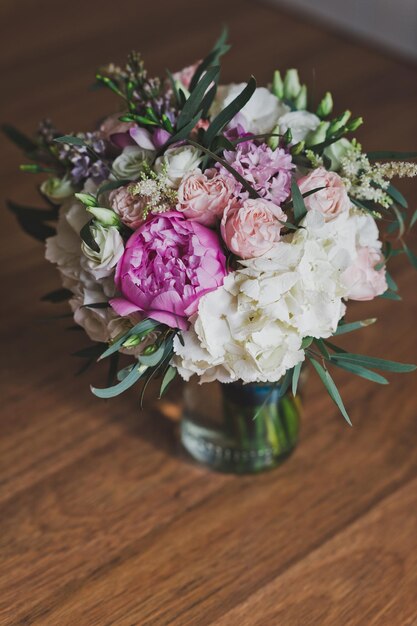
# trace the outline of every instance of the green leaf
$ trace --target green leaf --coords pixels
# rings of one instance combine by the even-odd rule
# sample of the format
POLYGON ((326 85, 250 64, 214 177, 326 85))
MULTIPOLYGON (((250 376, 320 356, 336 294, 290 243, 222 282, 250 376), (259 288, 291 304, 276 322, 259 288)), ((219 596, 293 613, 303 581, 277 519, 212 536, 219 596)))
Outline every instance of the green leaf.
POLYGON ((165 373, 161 384, 159 396, 159 400, 161 398, 166 390, 177 374, 177 369, 174 367, 170 365, 167 369, 165 373))
POLYGON ((256 89, 256 79, 252 76, 247 84, 240 94, 214 118, 206 132, 205 132, 203 140, 206 147, 210 147, 214 139, 233 118, 246 104, 249 101, 256 89))
MULTIPOLYGON (((184 126, 169 138, 162 148, 161 152, 168 146, 179 141, 186 139, 197 123, 201 117, 201 110, 190 120, 190 122, 184 126)), ((190 141, 187 142, 191 143, 190 141)))
POLYGON ((302 366, 303 362, 300 362, 294 367, 292 377, 292 393, 294 397, 296 396, 299 379, 302 366))
POLYGON ((91 227, 93 223, 93 219, 91 221, 85 224, 81 229, 80 233, 80 237, 89 248, 96 252, 100 252, 100 248, 93 236, 91 231, 91 227))
POLYGON ((332 355, 331 360, 338 361, 348 362, 373 368, 398 373, 404 373, 414 371, 417 367, 415 364, 405 364, 401 363, 369 356, 351 353, 342 353, 340 354, 332 355))
POLYGON ((337 329, 333 336, 345 334, 354 331, 358 329, 364 328, 373 324, 377 321, 377 318, 371 318, 355 322, 343 324, 339 324, 337 329))
POLYGON ((387 151, 371 151, 373 152, 368 152, 366 156, 371 160, 400 160, 417 158, 417 152, 409 152, 387 151))
POLYGON ((209 66, 214 65, 218 65, 220 57, 227 52, 230 48, 230 46, 226 44, 226 42, 228 35, 228 30, 224 26, 222 32, 219 38, 215 43, 212 49, 208 55, 203 60, 197 68, 190 82, 190 91, 194 90, 195 87, 199 81, 203 73, 209 66))
POLYGON ((31 139, 25 135, 15 127, 6 123, 1 125, 1 129, 8 139, 12 142, 18 147, 26 153, 30 153, 36 151, 38 147, 36 143, 31 139))
POLYGON ((113 343, 101 354, 98 360, 100 361, 105 358, 106 358, 121 348, 126 339, 132 335, 139 334, 145 335, 154 330, 161 324, 155 320, 148 318, 146 318, 134 326, 126 333, 121 337, 113 343))
POLYGON ((111 398, 119 395, 128 389, 132 386, 144 375, 148 368, 148 366, 138 364, 133 367, 129 374, 114 386, 102 389, 96 388, 91 386, 91 390, 93 394, 100 398, 105 399, 111 398))
POLYGON ((125 367, 118 372, 116 377, 118 381, 122 381, 132 370, 135 366, 135 362, 134 364, 131 364, 125 367))
POLYGON ((397 292, 398 290, 398 286, 397 284, 389 273, 386 271, 385 275, 388 286, 388 288, 392 291, 397 292))
POLYGON ((401 296, 393 291, 388 290, 379 296, 378 297, 380 298, 397 301, 401 301, 402 300, 401 296))
POLYGON ((330 396, 335 403, 339 409, 343 416, 350 426, 352 426, 352 424, 348 414, 344 406, 342 399, 338 390, 334 382, 329 373, 316 359, 310 358, 312 364, 322 381, 328 392, 330 396))
POLYGON ((417 221, 417 209, 413 214, 411 219, 410 222, 409 227, 410 229, 414 226, 417 221))
POLYGON ((330 355, 326 348, 326 347, 322 339, 314 339, 314 342, 325 359, 329 360, 330 359, 330 355))
POLYGON ((306 215, 307 211, 302 194, 295 180, 293 180, 291 184, 291 188, 293 203, 295 220, 298 222, 306 215))
POLYGON ((74 136, 69 135, 65 135, 54 139, 55 142, 78 146, 88 147, 88 146, 85 141, 81 138, 74 136))
POLYGON ((196 115, 198 111, 202 110, 201 103, 207 90, 213 81, 217 78, 220 71, 219 66, 209 67, 201 78, 193 90, 185 103, 183 108, 177 120, 176 126, 177 130, 181 130, 184 126, 188 125, 191 119, 196 115))
POLYGON ((401 206, 404 208, 408 208, 408 204, 406 199, 401 192, 397 189, 390 183, 386 191, 391 198, 401 206))
POLYGON ((304 337, 302 341, 301 348, 304 349, 308 348, 312 343, 314 339, 313 337, 304 337))
POLYGON ((356 375, 363 378, 379 384, 389 384, 388 380, 379 374, 362 366, 346 362, 334 361, 332 364, 338 367, 356 375))
POLYGON ((406 254, 409 260, 413 267, 417 269, 417 257, 415 253, 404 243, 403 242, 403 247, 406 254))
POLYGON ((65 288, 61 288, 50 292, 42 296, 41 300, 50 302, 57 303, 68 300, 73 295, 71 291, 65 288))

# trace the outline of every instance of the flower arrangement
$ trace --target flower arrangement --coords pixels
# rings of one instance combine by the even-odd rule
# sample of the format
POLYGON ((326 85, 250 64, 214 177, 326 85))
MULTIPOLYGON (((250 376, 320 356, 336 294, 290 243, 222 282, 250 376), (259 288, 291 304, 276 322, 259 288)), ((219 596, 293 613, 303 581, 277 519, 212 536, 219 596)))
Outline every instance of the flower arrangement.
POLYGON ((34 209, 9 203, 23 228, 38 239, 46 239, 46 258, 58 267, 64 288, 46 296, 54 302, 68 298, 75 319, 94 343, 79 354, 89 358, 110 358, 112 371, 117 371, 120 353, 131 357, 128 365, 119 370, 111 387, 91 390, 100 398, 112 398, 142 380, 144 390, 151 379, 161 377, 161 395, 177 373, 187 382, 194 375, 202 382, 276 382, 296 393, 301 367, 308 358, 347 421, 349 417, 328 368, 332 365, 379 384, 388 382, 378 371, 408 372, 415 366, 347 352, 329 340, 372 324, 377 320, 345 321, 349 300, 365 301, 378 297, 400 300, 396 284, 386 269, 389 258, 404 252, 416 267, 417 258, 404 241, 405 231, 417 222, 417 211, 408 216, 406 200, 390 181, 396 176, 417 176, 417 166, 410 161, 417 153, 365 153, 357 140, 346 138, 363 123, 360 117, 352 118, 350 111, 332 117, 333 102, 330 92, 313 108, 306 86, 300 84, 297 70, 275 71, 271 85, 258 88, 252 76, 247 84, 219 85, 220 58, 228 49, 225 31, 204 60, 164 79, 149 78, 140 55, 132 53, 123 69, 112 64, 102 69, 96 79, 122 99, 122 110, 104 120, 97 130, 63 136, 46 120, 33 140, 9 125, 4 127, 6 134, 21 147, 33 163, 20 166, 24 171, 49 175, 39 189, 49 208, 34 209))

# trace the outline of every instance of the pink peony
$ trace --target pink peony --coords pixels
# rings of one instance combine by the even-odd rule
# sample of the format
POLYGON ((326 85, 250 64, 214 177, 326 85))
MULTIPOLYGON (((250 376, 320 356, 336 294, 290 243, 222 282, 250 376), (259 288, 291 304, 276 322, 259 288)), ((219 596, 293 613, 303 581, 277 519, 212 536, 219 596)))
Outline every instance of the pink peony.
POLYGON ((302 195, 317 188, 325 188, 304 198, 305 205, 308 210, 317 210, 324 216, 325 221, 329 221, 343 212, 348 211, 350 206, 350 201, 345 187, 342 180, 339 175, 333 172, 329 172, 325 169, 321 167, 314 170, 306 176, 298 180, 298 185, 302 195))
POLYGON ((229 177, 225 177, 214 169, 212 170, 207 170, 204 174, 197 170, 184 177, 178 189, 178 199, 177 210, 181 212, 189 219, 194 220, 207 226, 214 226, 221 218, 225 209, 230 203, 235 186, 229 177))
POLYGON ((140 198, 131 194, 128 187, 121 187, 112 191, 109 196, 109 200, 112 208, 120 217, 124 224, 133 230, 135 230, 144 222, 143 213, 144 205, 140 198))
POLYGON ((384 293, 387 289, 386 274, 385 267, 378 270, 374 268, 383 261, 383 257, 381 253, 378 249, 367 247, 360 247, 357 251, 357 257, 354 263, 343 272, 341 276, 343 282, 348 291, 347 298, 352 300, 365 301, 374 299, 375 297, 384 293))
POLYGON ((223 239, 230 250, 243 259, 258 257, 269 251, 280 239, 280 232, 283 226, 282 222, 286 221, 287 217, 281 208, 269 201, 262 199, 246 199, 242 204, 235 202, 225 211, 221 224, 221 231, 223 239))
POLYGON ((126 316, 136 311, 141 311, 147 316, 175 328, 187 329, 187 318, 197 310, 199 299, 205 294, 221 286, 226 275, 226 260, 217 234, 199 223, 185 219, 181 213, 172 211, 152 216, 128 239, 125 251, 116 268, 115 283, 122 296, 109 301, 119 315, 126 316))

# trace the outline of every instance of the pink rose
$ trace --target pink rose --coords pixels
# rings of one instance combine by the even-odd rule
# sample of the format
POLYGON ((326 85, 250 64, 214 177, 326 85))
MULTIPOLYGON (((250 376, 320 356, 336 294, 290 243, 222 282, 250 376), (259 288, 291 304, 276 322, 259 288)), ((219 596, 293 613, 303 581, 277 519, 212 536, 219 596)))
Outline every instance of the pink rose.
POLYGON ((147 316, 175 328, 187 329, 187 318, 197 311, 199 299, 205 294, 221 286, 226 275, 226 260, 217 234, 199 223, 188 220, 180 212, 170 211, 151 217, 127 241, 125 251, 116 268, 115 283, 122 296, 109 301, 119 315, 126 316, 140 310, 147 316))
POLYGON ((323 215, 326 221, 329 221, 341 213, 349 210, 350 206, 350 201, 346 189, 340 176, 333 172, 329 172, 325 169, 321 167, 314 170, 306 176, 298 180, 298 185, 302 195, 314 189, 323 187, 325 188, 304 198, 304 202, 307 210, 317 210, 323 215))
POLYGON ((287 217, 281 208, 269 201, 262 199, 246 199, 240 205, 237 201, 225 210, 221 224, 221 230, 222 236, 228 248, 238 256, 244 259, 258 257, 269 251, 280 239, 280 232, 287 217))
POLYGON ((378 270, 374 268, 383 261, 383 256, 378 249, 367 247, 360 247, 357 251, 357 257, 354 263, 343 272, 341 276, 343 282, 348 291, 347 298, 352 300, 365 301, 374 299, 375 297, 384 293, 387 289, 386 275, 385 266, 378 270))
POLYGON ((112 191, 109 196, 109 200, 112 208, 120 217, 124 224, 133 230, 135 230, 144 222, 143 213, 144 206, 142 201, 138 197, 133 195, 129 192, 128 187, 121 187, 112 191))
POLYGON ((214 226, 221 217, 224 211, 229 204, 231 200, 235 185, 231 180, 218 173, 216 170, 207 170, 204 174, 198 171, 192 172, 183 179, 178 190, 178 199, 177 210, 183 213, 187 218, 198 222, 207 226, 214 226))

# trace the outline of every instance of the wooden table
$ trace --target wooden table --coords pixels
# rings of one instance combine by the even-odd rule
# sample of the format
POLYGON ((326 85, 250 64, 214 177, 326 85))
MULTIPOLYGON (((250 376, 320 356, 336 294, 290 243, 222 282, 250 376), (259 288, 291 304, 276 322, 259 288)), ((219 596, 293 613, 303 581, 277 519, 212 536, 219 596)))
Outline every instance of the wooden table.
MULTIPOLYGON (((90 396, 89 381, 102 382, 100 371, 74 378, 79 363, 69 354, 87 343, 82 333, 67 332, 68 320, 52 318, 66 308, 41 302, 41 295, 59 286, 56 270, 44 261, 42 247, 20 232, 11 215, 4 211, 1 220, 2 364, 0 483, 0 606, 1 624, 71 625, 282 626, 409 625, 417 623, 417 407, 415 374, 393 377, 391 386, 382 388, 340 374, 337 378, 355 426, 348 428, 314 376, 309 377, 302 441, 295 455, 277 471, 246 478, 214 474, 187 461, 177 446, 178 386, 159 407, 150 401, 142 414, 134 391, 115 401, 103 402, 90 396)), ((261 83, 267 82, 275 68, 300 67, 302 77, 313 85, 317 95, 331 89, 339 112, 344 106, 365 117, 366 124, 358 135, 369 148, 415 149, 417 137, 417 74, 415 66, 269 7, 236 0, 212 0, 206 12, 196 0, 138 2, 101 0, 54 2, 50 0, 1 1, 2 118, 29 131, 48 113, 64 132, 87 128, 118 105, 112 94, 88 90, 97 66, 110 60, 121 61, 132 47, 142 50, 152 73, 181 67, 204 55, 218 34, 221 22, 229 23, 234 47, 225 60, 223 81, 245 80, 252 71, 261 83)), ((355 350, 408 362, 416 360, 416 275, 402 258, 394 262, 393 273, 404 294, 404 304, 382 300, 353 306, 352 319, 377 315, 380 323, 352 338, 355 350)), ((34 178, 17 172, 20 156, 15 148, 4 143, 0 154, 4 196, 32 204, 34 178)), ((401 186, 416 203, 416 184, 401 186)))

